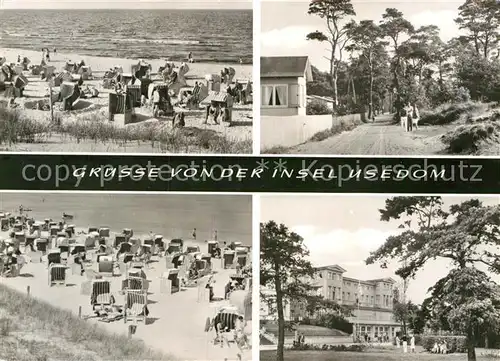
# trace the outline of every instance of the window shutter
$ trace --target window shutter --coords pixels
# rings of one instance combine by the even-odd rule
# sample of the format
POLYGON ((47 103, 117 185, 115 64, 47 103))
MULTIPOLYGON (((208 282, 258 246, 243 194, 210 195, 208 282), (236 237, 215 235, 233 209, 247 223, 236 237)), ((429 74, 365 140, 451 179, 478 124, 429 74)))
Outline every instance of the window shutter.
POLYGON ((292 84, 288 87, 290 87, 289 94, 290 100, 289 98, 289 103, 290 107, 299 107, 300 103, 299 94, 300 94, 299 89, 299 85, 297 84, 292 84))

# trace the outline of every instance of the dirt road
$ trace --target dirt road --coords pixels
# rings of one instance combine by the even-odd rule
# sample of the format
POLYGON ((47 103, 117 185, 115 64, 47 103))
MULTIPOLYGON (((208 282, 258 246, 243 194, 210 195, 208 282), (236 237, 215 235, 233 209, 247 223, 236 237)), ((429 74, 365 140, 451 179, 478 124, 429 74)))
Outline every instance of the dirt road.
POLYGON ((447 127, 427 126, 413 132, 406 132, 399 126, 392 123, 392 115, 385 114, 380 116, 372 123, 364 124, 351 131, 347 131, 319 142, 309 142, 290 148, 289 153, 296 154, 337 154, 360 155, 429 155, 442 153, 445 146, 440 140, 440 136, 450 129, 447 127))

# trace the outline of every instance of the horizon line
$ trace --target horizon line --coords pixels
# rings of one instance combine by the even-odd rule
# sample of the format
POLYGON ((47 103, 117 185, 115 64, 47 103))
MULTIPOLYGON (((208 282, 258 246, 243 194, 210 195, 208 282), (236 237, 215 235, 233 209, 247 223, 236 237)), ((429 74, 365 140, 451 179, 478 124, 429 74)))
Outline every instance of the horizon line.
POLYGON ((66 8, 63 7, 59 8, 4 8, 0 8, 0 10, 44 10, 48 11, 55 10, 210 10, 223 11, 242 10, 246 10, 253 11, 252 8, 197 8, 145 8, 131 7, 109 8, 66 8))

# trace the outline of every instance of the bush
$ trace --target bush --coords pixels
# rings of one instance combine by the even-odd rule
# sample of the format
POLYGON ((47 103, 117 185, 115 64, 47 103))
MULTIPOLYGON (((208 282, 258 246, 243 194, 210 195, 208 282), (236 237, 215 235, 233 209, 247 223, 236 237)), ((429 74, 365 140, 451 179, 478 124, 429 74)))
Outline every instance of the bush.
POLYGON ((448 145, 448 151, 454 154, 466 153, 470 154, 478 151, 482 142, 490 140, 498 143, 500 139, 500 124, 493 122, 484 122, 472 125, 463 125, 448 133, 442 136, 442 141, 448 145))
POLYGON ((306 114, 309 115, 325 115, 332 114, 332 110, 324 103, 316 100, 313 100, 307 104, 306 109, 306 114))
POLYGON ((467 345, 465 336, 450 336, 428 335, 424 335, 421 340, 421 344, 423 348, 427 351, 431 351, 435 343, 438 343, 442 341, 446 341, 448 352, 451 353, 463 353, 467 351, 467 345))
POLYGON ((465 103, 450 103, 441 105, 430 111, 424 111, 421 115, 420 124, 441 125, 449 124, 460 120, 465 123, 473 114, 482 112, 488 109, 488 104, 473 102, 467 102, 465 103))
POLYGON ((292 351, 305 351, 309 350, 314 351, 329 351, 352 352, 361 352, 365 351, 366 347, 367 346, 359 344, 345 345, 331 345, 325 344, 321 345, 307 344, 295 344, 289 349, 292 351))

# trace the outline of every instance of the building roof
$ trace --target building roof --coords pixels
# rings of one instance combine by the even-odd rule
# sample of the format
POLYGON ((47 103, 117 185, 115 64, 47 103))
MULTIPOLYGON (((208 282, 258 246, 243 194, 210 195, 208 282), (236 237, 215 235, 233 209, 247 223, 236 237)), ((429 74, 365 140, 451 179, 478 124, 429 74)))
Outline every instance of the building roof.
POLYGON ((385 278, 369 280, 363 280, 347 277, 344 276, 343 279, 344 280, 352 282, 367 284, 375 286, 377 284, 375 283, 383 282, 393 284, 397 282, 391 278, 385 278))
POLYGON ((319 271, 322 270, 327 270, 339 272, 344 273, 347 271, 341 267, 340 266, 335 264, 336 265, 330 265, 319 267, 314 268, 319 271))
POLYGON ((343 276, 343 281, 347 281, 355 283, 359 283, 368 285, 373 286, 375 286, 375 284, 371 281, 362 280, 348 277, 343 276))
POLYGON ((376 283, 380 282, 383 282, 395 284, 397 282, 394 279, 390 278, 381 278, 379 279, 368 280, 366 281, 376 283))
POLYGON ((313 100, 311 99, 315 99, 327 102, 334 103, 334 99, 330 97, 327 97, 315 95, 307 95, 307 98, 313 100))
POLYGON ((282 56, 280 57, 261 57, 260 67, 261 65, 261 78, 288 77, 305 77, 308 82, 313 81, 312 72, 308 56, 282 56))

